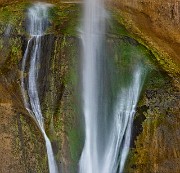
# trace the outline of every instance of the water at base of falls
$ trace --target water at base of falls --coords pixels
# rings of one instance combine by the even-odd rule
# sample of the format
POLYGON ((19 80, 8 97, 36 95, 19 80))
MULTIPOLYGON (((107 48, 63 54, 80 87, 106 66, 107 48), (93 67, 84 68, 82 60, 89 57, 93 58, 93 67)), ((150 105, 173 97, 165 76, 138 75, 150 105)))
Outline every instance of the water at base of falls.
POLYGON ((110 73, 108 65, 106 61, 106 52, 104 48, 105 36, 105 27, 106 13, 101 0, 85 0, 83 24, 81 30, 81 37, 83 46, 82 53, 81 81, 82 85, 82 107, 85 123, 85 141, 84 146, 79 163, 79 173, 123 173, 125 162, 129 151, 131 135, 131 131, 135 110, 142 87, 144 79, 144 71, 142 66, 138 62, 131 67, 131 71, 128 75, 129 80, 127 85, 123 84, 128 82, 123 77, 123 72, 120 77, 121 86, 118 90, 116 98, 114 102, 110 104, 111 96, 106 92, 109 92, 108 86, 111 85, 106 78, 110 73))
POLYGON ((45 140, 48 158, 49 172, 52 173, 58 173, 58 171, 52 148, 51 143, 45 132, 44 125, 43 116, 41 110, 40 102, 38 92, 38 87, 37 83, 38 77, 38 70, 41 54, 41 38, 43 35, 48 26, 48 10, 51 6, 50 4, 42 3, 36 3, 29 8, 27 13, 28 21, 28 31, 31 37, 29 41, 28 42, 26 50, 23 58, 22 65, 22 72, 21 84, 24 103, 26 108, 30 114, 36 122, 41 131, 43 135, 45 140), (27 62, 27 59, 29 55, 30 57, 30 65, 28 74, 28 78, 27 89, 25 86, 25 78, 24 74, 27 62), (30 47, 30 46, 33 41, 32 47, 30 47))

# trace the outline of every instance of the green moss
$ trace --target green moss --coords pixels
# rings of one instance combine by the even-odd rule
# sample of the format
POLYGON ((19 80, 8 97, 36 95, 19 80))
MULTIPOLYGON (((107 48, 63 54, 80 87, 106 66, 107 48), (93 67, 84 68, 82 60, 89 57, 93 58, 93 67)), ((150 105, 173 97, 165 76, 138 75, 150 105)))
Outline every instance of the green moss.
POLYGON ((112 34, 119 37, 122 36, 129 36, 127 37, 131 36, 130 34, 124 26, 120 23, 118 18, 117 17, 117 13, 116 13, 112 11, 111 10, 110 15, 111 17, 109 21, 108 19, 108 28, 109 32, 107 33, 112 34))
POLYGON ((127 159, 124 167, 124 171, 122 172, 127 173, 134 173, 135 165, 134 164, 136 160, 135 155, 136 154, 134 149, 130 149, 130 151, 129 151, 127 159))
POLYGON ((9 24, 14 31, 12 31, 17 33, 15 34, 22 34, 24 32, 22 26, 22 25, 24 18, 25 10, 29 4, 30 3, 20 2, 15 2, 17 3, 9 4, 0 8, 0 34, 3 34, 4 31, 8 24, 9 24))
POLYGON ((3 48, 2 48, 0 56, 1 58, 2 63, 0 67, 0 72, 1 74, 5 74, 9 72, 15 68, 16 67, 17 69, 17 66, 19 62, 19 61, 22 57, 21 46, 21 42, 20 38, 12 38, 7 41, 9 42, 3 43, 3 48), (4 45, 5 44, 7 45, 4 45))
POLYGON ((47 161, 46 151, 44 143, 44 141, 41 134, 37 128, 36 124, 31 122, 31 118, 24 114, 24 115, 19 113, 14 120, 13 124, 14 136, 15 138, 13 144, 14 149, 13 150, 13 155, 17 157, 21 163, 21 168, 27 172, 48 172, 47 161))
POLYGON ((82 136, 81 135, 77 129, 77 127, 73 129, 70 129, 68 135, 70 149, 71 157, 73 162, 72 169, 73 170, 77 169, 77 165, 79 160, 82 148, 82 144, 83 144, 82 140, 82 136))
POLYGON ((50 17, 52 22, 52 26, 50 27, 48 32, 52 33, 65 35, 70 36, 76 36, 77 34, 77 28, 79 24, 78 20, 80 17, 80 9, 79 5, 73 4, 57 4, 59 5, 55 6, 51 9, 50 10, 50 17))

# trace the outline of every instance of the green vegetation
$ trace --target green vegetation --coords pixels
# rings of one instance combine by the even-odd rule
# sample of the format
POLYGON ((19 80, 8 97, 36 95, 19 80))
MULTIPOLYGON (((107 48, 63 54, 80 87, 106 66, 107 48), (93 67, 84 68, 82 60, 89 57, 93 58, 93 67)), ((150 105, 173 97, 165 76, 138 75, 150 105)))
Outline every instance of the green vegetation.
POLYGON ((80 18, 80 9, 79 5, 75 4, 59 4, 58 6, 54 6, 54 7, 50 9, 50 16, 52 23, 52 25, 49 30, 48 33, 60 34, 65 36, 77 36, 77 27, 79 26, 79 22, 78 21, 80 18))
POLYGON ((24 19, 25 9, 28 7, 29 3, 21 2, 22 3, 17 2, 16 3, 10 4, 6 6, 0 8, 0 35, 3 34, 5 29, 6 29, 7 25, 10 25, 13 30, 13 34, 16 35, 23 34, 24 32, 23 27, 23 23, 24 19))
POLYGON ((76 126, 75 128, 70 130, 68 135, 69 137, 69 141, 70 149, 71 157, 73 162, 71 166, 72 166, 72 173, 75 170, 77 170, 78 160, 79 162, 81 152, 82 150, 82 146, 83 148, 82 144, 83 144, 82 140, 82 136, 79 131, 79 129, 78 131, 76 126))

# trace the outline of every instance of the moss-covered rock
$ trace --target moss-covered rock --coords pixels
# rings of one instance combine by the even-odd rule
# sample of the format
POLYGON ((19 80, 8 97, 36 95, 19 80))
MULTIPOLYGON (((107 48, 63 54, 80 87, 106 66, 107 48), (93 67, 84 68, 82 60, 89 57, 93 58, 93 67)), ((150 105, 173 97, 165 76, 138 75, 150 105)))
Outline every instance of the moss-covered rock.
POLYGON ((180 140, 178 136, 180 123, 179 118, 179 89, 172 85, 172 80, 167 75, 155 70, 156 71, 152 71, 149 77, 149 82, 147 82, 145 92, 142 97, 139 103, 137 114, 136 116, 141 117, 145 117, 145 121, 144 119, 139 126, 142 130, 137 136, 138 137, 134 139, 135 145, 132 149, 131 154, 132 158, 130 156, 126 166, 127 173, 136 172, 145 172, 149 171, 149 173, 160 172, 169 172, 171 171, 175 173, 179 173, 179 156, 180 148, 178 144, 180 140))
MULTIPOLYGON (((0 17, 0 82, 1 80, 0 91, 1 95, 0 100, 1 105, 0 110, 3 114, 1 124, 6 130, 6 132, 0 131, 2 138, 2 144, 0 148, 0 152, 2 157, 1 161, 2 165, 1 170, 4 173, 6 169, 11 172, 48 172, 47 157, 44 140, 39 130, 33 120, 24 107, 21 91, 21 66, 23 55, 25 51, 29 37, 26 31, 25 25, 26 15, 25 10, 31 5, 26 2, 15 2, 13 5, 8 3, 0 8, 1 12, 0 17), (7 141, 9 144, 7 148, 4 146, 7 141)), ((70 165, 73 165, 73 162, 77 162, 77 159, 70 155, 76 155, 77 152, 69 146, 69 142, 73 144, 74 135, 78 135, 78 130, 73 130, 73 136, 72 133, 72 129, 76 129, 75 124, 78 123, 75 107, 75 100, 73 100, 73 95, 75 83, 76 83, 75 72, 76 61, 74 59, 78 55, 76 46, 78 41, 74 37, 78 22, 77 18, 79 14, 79 9, 77 5, 71 4, 63 5, 63 4, 53 7, 49 12, 51 25, 45 36, 41 38, 42 43, 41 47, 42 51, 41 56, 41 60, 39 74, 39 93, 43 115, 45 119, 45 125, 47 133, 52 142, 52 144, 58 165, 65 172, 71 172, 70 165)), ((26 69, 25 71, 25 81, 28 76, 26 69)), ((32 47, 34 43, 33 40, 29 46, 32 47)))

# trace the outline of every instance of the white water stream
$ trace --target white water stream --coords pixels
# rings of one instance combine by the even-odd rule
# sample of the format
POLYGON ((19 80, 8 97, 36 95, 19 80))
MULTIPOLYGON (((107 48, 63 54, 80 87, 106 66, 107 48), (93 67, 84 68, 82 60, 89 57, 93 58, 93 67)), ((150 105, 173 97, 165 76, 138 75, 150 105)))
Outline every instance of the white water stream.
POLYGON ((38 80, 37 82, 39 69, 38 70, 41 54, 41 38, 44 34, 44 33, 48 26, 48 10, 51 6, 50 4, 42 3, 35 3, 35 4, 31 6, 28 10, 27 14, 28 16, 28 31, 31 37, 29 41, 28 42, 26 50, 23 58, 22 65, 22 78, 21 83, 22 91, 24 102, 26 108, 30 114, 34 119, 38 125, 43 135, 45 140, 48 158, 49 172, 52 173, 58 173, 58 171, 52 148, 51 143, 45 132, 44 126, 44 122, 38 93, 38 80), (30 68, 29 66, 27 85, 25 82, 25 76, 24 76, 27 63, 27 59, 30 54, 30 68))
MULTIPOLYGON (((103 78, 103 74, 105 70, 104 55, 107 53, 102 53, 102 51, 107 52, 103 49, 105 38, 106 14, 102 0, 85 0, 83 24, 81 30, 81 37, 83 45, 82 56, 83 56, 82 61, 81 73, 82 79, 82 106, 85 122, 85 141, 84 146, 79 163, 79 173, 123 173, 125 162, 129 151, 132 127, 135 110, 141 90, 144 79, 143 74, 143 70, 141 66, 136 64, 133 68, 132 73, 130 73, 130 79, 129 83, 125 88, 122 84, 115 102, 112 106, 111 113, 107 112, 107 107, 104 90, 107 84, 103 78)), ((106 69, 106 74, 110 73, 106 69)))
POLYGON ((83 52, 82 75, 82 84, 83 89, 82 93, 83 101, 83 111, 85 118, 85 142, 83 151, 81 156, 80 163, 80 173, 100 173, 101 171, 99 160, 98 149, 97 135, 98 127, 97 116, 98 118, 98 102, 99 102, 98 98, 99 90, 98 86, 99 82, 98 81, 100 76, 99 75, 98 63, 101 59, 100 54, 102 43, 104 36, 105 23, 104 8, 99 0, 86 0, 84 8, 84 19, 82 32, 81 36, 83 45, 83 52))

